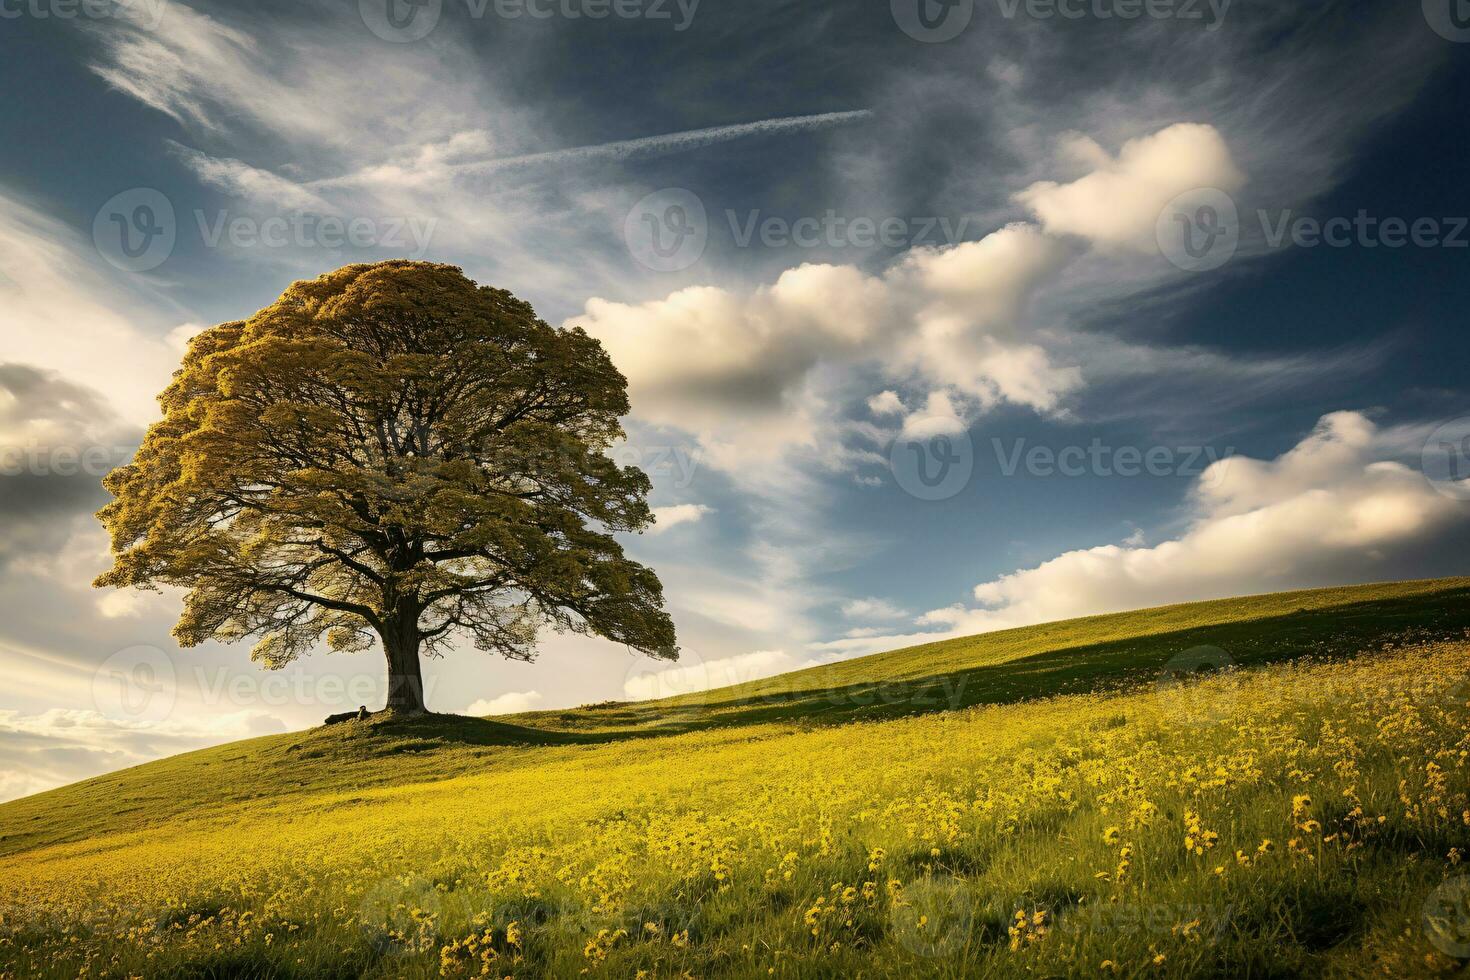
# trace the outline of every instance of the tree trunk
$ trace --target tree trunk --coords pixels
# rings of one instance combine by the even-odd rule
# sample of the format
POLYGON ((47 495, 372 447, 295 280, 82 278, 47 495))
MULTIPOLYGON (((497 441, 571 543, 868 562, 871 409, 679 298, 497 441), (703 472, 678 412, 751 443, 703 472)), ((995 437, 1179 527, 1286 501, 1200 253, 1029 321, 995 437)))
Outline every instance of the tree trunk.
POLYGON ((416 620, 410 625, 386 630, 383 639, 388 666, 388 688, 386 704, 386 711, 412 716, 422 715, 426 713, 419 649, 420 641, 416 620))

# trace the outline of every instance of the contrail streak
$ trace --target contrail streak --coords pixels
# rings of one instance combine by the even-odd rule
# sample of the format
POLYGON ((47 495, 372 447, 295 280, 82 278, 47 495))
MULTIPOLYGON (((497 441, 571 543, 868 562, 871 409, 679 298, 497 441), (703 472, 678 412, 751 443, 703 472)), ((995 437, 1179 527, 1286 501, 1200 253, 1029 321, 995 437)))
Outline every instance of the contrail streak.
MULTIPOLYGON (((440 173, 445 176, 477 179, 531 172, 599 162, 619 162, 662 156, 745 138, 794 132, 822 130, 870 119, 873 114, 867 109, 788 117, 779 117, 747 123, 720 126, 522 155, 456 163, 444 166, 440 173)), ((381 167, 348 175, 314 181, 306 185, 317 190, 382 181, 381 167)))
POLYGON ((459 176, 482 177, 546 167, 593 162, 620 162, 684 152, 748 137, 832 128, 872 118, 871 110, 855 110, 790 117, 779 117, 747 123, 713 127, 531 154, 456 165, 452 169, 459 176))

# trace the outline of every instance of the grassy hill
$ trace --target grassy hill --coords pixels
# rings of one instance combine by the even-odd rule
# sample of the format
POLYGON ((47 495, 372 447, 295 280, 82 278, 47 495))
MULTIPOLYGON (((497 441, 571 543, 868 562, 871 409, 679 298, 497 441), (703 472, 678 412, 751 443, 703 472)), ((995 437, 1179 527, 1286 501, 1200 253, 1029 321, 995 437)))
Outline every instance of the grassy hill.
POLYGON ((612 976, 1187 975, 1427 975, 1459 969, 1446 929, 1470 931, 1470 893, 1453 874, 1470 842, 1470 716, 1462 683, 1470 670, 1470 579, 1275 594, 1100 616, 918 646, 686 697, 499 718, 357 723, 242 742, 161 761, 0 806, 0 976, 523 976, 592 974, 612 976))

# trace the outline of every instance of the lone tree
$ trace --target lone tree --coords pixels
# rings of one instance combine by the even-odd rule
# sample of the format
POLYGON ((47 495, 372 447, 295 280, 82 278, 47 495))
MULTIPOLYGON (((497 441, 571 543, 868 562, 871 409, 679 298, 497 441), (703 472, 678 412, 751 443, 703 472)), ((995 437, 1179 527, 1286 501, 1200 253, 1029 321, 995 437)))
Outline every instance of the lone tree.
POLYGON ((251 658, 272 670, 296 660, 324 638, 333 650, 362 651, 380 641, 388 663, 387 710, 415 715, 425 711, 420 657, 440 657, 458 634, 470 637, 479 649, 519 660, 532 660, 539 626, 603 636, 655 657, 676 660, 675 635, 655 573, 627 558, 610 532, 639 530, 651 524, 646 474, 614 463, 604 451, 623 434, 619 420, 629 409, 625 381, 598 342, 580 330, 553 329, 507 291, 476 285, 452 265, 393 261, 348 267, 290 287, 274 304, 244 321, 222 323, 197 336, 160 401, 165 417, 151 428, 133 462, 109 474, 104 485, 116 498, 98 514, 111 534, 115 563, 96 586, 189 589, 174 635, 182 646, 258 637, 251 658))

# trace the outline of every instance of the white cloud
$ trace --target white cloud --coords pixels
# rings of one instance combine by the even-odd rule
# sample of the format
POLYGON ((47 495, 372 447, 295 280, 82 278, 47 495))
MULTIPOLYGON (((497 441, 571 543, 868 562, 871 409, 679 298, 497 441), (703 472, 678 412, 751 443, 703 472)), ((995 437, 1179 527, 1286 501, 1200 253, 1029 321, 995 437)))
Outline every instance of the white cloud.
MULTIPOLYGON (((383 45, 362 29, 354 9, 315 5, 305 16, 281 20, 248 17, 225 6, 206 13, 175 3, 155 31, 119 23, 93 33, 101 46, 92 69, 113 87, 176 119, 186 132, 171 148, 200 181, 229 195, 228 217, 264 220, 302 212, 370 221, 380 252, 461 257, 472 277, 516 285, 518 293, 561 302, 558 314, 575 308, 593 290, 627 279, 627 255, 611 231, 611 215, 627 209, 616 188, 592 179, 540 183, 504 174, 490 181, 464 179, 471 164, 566 144, 548 125, 548 115, 510 106, 473 46, 441 33, 432 45, 383 45)), ((281 266, 302 276, 320 274, 327 257, 319 243, 250 246, 224 239, 217 252, 229 260, 267 265, 278 281, 281 266)), ((180 233, 196 233, 180 213, 180 233)))
POLYGON ((165 338, 148 334, 141 326, 145 316, 127 312, 127 288, 119 277, 106 268, 94 248, 66 226, 0 191, 0 268, 6 269, 6 280, 0 280, 0 301, 6 321, 0 335, 0 362, 20 362, 62 373, 68 382, 84 384, 102 393, 111 407, 129 423, 140 424, 152 421, 158 414, 155 396, 167 385, 179 355, 165 338))
MULTIPOLYGON (((690 285, 653 300, 630 302, 596 296, 565 324, 582 328, 601 341, 627 379, 635 418, 654 427, 683 431, 699 442, 705 464, 729 477, 753 507, 764 577, 808 611, 818 606, 809 571, 819 566, 808 543, 837 537, 818 533, 825 521, 816 471, 841 472, 862 486, 881 482, 887 446, 902 432, 914 437, 963 432, 988 410, 1004 403, 1063 418, 1085 389, 1084 367, 1100 369, 1111 382, 1159 358, 1160 351, 1075 331, 1068 321, 1067 275, 1096 253, 1031 223, 1006 224, 977 241, 914 249, 876 273, 850 265, 810 263, 787 269, 769 283, 745 287, 690 285), (873 421, 844 418, 844 408, 865 401, 873 421), (1060 289, 1062 315, 1037 309, 1060 289)), ((1073 161, 1116 170, 1138 201, 1165 200, 1207 172, 1183 144, 1221 142, 1214 129, 1184 127, 1129 145, 1117 162, 1079 137, 1068 152, 1073 161)), ((1236 366, 1232 358, 1192 356, 1172 378, 1211 377, 1236 366)), ((705 608, 728 614, 729 599, 720 595, 705 608)), ((1122 289, 1114 275, 1108 289, 1122 289)))
POLYGON ((1270 461, 1236 457, 1213 463, 1197 481, 1194 518, 1182 535, 1150 547, 1129 543, 1068 552, 1042 564, 980 584, 973 590, 980 608, 952 607, 928 612, 919 622, 955 633, 978 632, 1106 612, 1217 597, 1392 577, 1405 559, 1424 559, 1453 532, 1470 527, 1470 515, 1459 502, 1434 490, 1423 475, 1393 458, 1397 453, 1371 421, 1356 411, 1325 415, 1314 431, 1289 451, 1270 461))
POLYGON ((115 590, 104 593, 96 599, 96 609, 106 619, 138 618, 142 614, 148 599, 155 594, 128 590, 115 590))
POLYGON ((0 710, 0 801, 38 792, 98 774, 145 762, 159 757, 244 738, 285 731, 287 726, 271 713, 253 709, 193 721, 175 720, 152 724, 125 724, 90 710, 51 709, 31 716, 14 710, 0 710))
POLYGON ((739 684, 796 669, 801 664, 783 650, 764 650, 706 662, 687 651, 684 656, 693 662, 658 670, 652 670, 636 674, 625 681, 624 692, 629 699, 648 700, 693 693, 739 684))
POLYGON ((913 410, 904 417, 901 434, 909 438, 924 439, 942 435, 954 435, 965 431, 969 427, 951 397, 945 391, 933 391, 928 396, 923 408, 913 410))
POLYGON ((1035 214, 1048 233, 1079 235, 1103 247, 1121 247, 1146 252, 1156 252, 1155 224, 1167 204, 1180 194, 1202 188, 1214 188, 1230 193, 1239 189, 1245 180, 1219 131, 1209 124, 1178 123, 1153 134, 1127 141, 1116 158, 1112 158, 1093 140, 1073 134, 1063 145, 1064 156, 1091 163, 1097 169, 1068 184, 1040 180, 1017 194, 1017 199, 1035 214))
POLYGON ((534 710, 545 700, 540 692, 532 690, 524 692, 509 692, 490 699, 481 699, 474 702, 464 709, 463 714, 480 717, 499 715, 516 714, 534 710))
POLYGON ((692 150, 750 137, 824 130, 869 120, 872 114, 867 109, 770 118, 746 123, 711 127, 513 156, 458 162, 454 169, 455 174, 485 176, 521 171, 545 171, 558 165, 632 161, 692 150))
MULTIPOLYGON (((961 395, 983 405, 1006 400, 1048 412, 1082 380, 1077 367, 1056 367, 1043 347, 1020 337, 1018 321, 1028 297, 1063 258, 1065 249, 1031 225, 1011 225, 980 240, 941 249, 918 249, 880 275, 870 276, 851 266, 808 264, 783 272, 775 283, 744 292, 703 285, 681 289, 660 300, 632 305, 593 297, 582 315, 567 321, 599 338, 628 379, 635 412, 649 422, 701 433, 711 445, 727 444, 739 435, 769 445, 810 444, 829 408, 812 394, 821 369, 867 364, 892 377, 953 388, 961 395), (762 417, 760 426, 747 424, 751 414, 762 417)), ((898 396, 877 403, 890 410, 898 396)))
POLYGON ((900 414, 904 411, 904 405, 897 393, 890 390, 885 390, 869 398, 867 404, 870 412, 876 416, 886 416, 900 414))
POLYGON ((208 329, 205 325, 192 322, 181 324, 170 330, 165 339, 167 344, 181 356, 186 352, 192 339, 208 329))
POLYGON ((477 106, 468 84, 448 84, 431 68, 446 61, 456 77, 463 68, 461 48, 446 43, 422 50, 386 49, 363 31, 344 31, 323 12, 314 12, 314 24, 295 20, 276 28, 269 19, 254 18, 248 31, 225 20, 236 13, 225 8, 217 18, 176 2, 154 29, 115 20, 95 35, 102 45, 102 55, 93 65, 93 71, 115 88, 174 118, 187 128, 202 130, 218 140, 252 128, 326 147, 394 145, 416 134, 449 132, 477 106), (349 70, 372 62, 373 72, 349 70), (431 88, 438 98, 422 98, 431 88))
MULTIPOLYGON (((1153 227, 1164 204, 1185 190, 1207 185, 1236 190, 1244 179, 1218 130, 1205 124, 1175 124, 1126 142, 1115 159, 1090 138, 1072 134, 1062 142, 1062 157, 1094 169, 1071 183, 1035 181, 1017 197, 1037 215, 1040 224, 1010 223, 980 239, 942 247, 918 247, 875 275, 849 265, 810 263, 785 270, 771 283, 744 289, 695 284, 643 303, 591 297, 582 314, 566 321, 599 338, 629 381, 633 409, 644 421, 693 433, 710 451, 710 463, 731 472, 749 468, 752 460, 799 448, 808 459, 846 461, 833 420, 855 374, 917 389, 926 407, 908 412, 909 419, 949 418, 953 428, 969 425, 983 411, 1002 402, 1053 415, 1067 414, 1067 400, 1084 389, 1083 353, 1111 377, 1127 366, 1153 362, 1170 352, 1074 335, 1067 324, 1033 320, 1033 300, 1047 295, 1080 260, 1120 247, 1156 251, 1153 227), (1094 253, 1060 236, 1080 236, 1100 251, 1094 253)), ((907 405, 895 389, 859 393, 876 418, 903 414, 907 405)), ((1203 374, 1235 368, 1230 357, 1175 353, 1203 374)), ((1122 278, 1154 283, 1160 271, 1132 268, 1122 278)))
POLYGON ((851 600, 843 604, 842 613, 846 618, 861 620, 896 619, 908 615, 904 610, 885 599, 873 597, 851 600))
POLYGON ((671 506, 652 508, 656 523, 647 533, 660 534, 682 524, 696 523, 713 510, 709 507, 699 504, 680 504, 671 506))
POLYGON ((1258 460, 1237 456, 1216 462, 1202 474, 1196 492, 1204 509, 1216 519, 1245 513, 1322 488, 1331 488, 1354 474, 1374 448, 1379 436, 1378 427, 1362 413, 1342 411, 1324 416, 1312 433, 1276 460, 1258 460))
POLYGON ((293 181, 237 160, 211 157, 192 148, 173 143, 174 152, 204 183, 252 201, 266 202, 280 209, 294 211, 299 210, 321 215, 336 214, 337 209, 321 197, 293 181))

